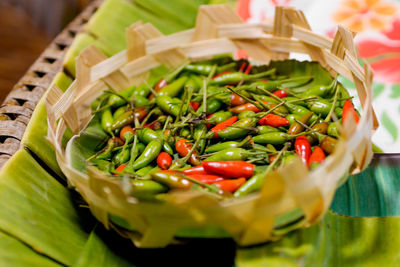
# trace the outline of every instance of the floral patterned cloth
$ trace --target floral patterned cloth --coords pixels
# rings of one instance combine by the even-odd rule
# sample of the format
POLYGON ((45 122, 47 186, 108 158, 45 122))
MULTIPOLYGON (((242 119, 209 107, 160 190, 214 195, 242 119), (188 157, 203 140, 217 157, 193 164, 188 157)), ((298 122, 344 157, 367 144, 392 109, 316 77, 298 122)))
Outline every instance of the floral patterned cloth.
MULTIPOLYGON (((303 10, 313 30, 318 33, 333 37, 338 24, 344 25, 357 33, 356 40, 360 57, 371 64, 375 74, 373 86, 374 98, 373 105, 377 114, 380 126, 373 137, 373 142, 385 152, 390 153, 400 152, 399 132, 400 128, 400 0, 337 0, 330 1, 308 0, 237 0, 237 12, 247 23, 255 23, 263 21, 272 21, 274 14, 274 5, 288 5, 303 10)), ((356 92, 353 84, 344 78, 340 78, 342 82, 354 96, 356 92)), ((358 100, 355 104, 360 108, 358 100)))

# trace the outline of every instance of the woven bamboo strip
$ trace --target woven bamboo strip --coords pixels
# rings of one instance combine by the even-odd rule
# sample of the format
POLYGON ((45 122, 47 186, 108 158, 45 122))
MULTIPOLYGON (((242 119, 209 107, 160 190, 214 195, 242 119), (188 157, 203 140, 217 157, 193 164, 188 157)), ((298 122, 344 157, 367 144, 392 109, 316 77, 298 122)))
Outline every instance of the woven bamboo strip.
POLYGON ((124 236, 130 238, 137 246, 146 247, 165 246, 171 242, 176 231, 183 227, 203 227, 218 225, 233 236, 241 244, 252 244, 269 240, 276 240, 279 236, 274 235, 273 226, 277 217, 298 208, 302 210, 305 218, 300 226, 307 226, 320 219, 329 206, 338 183, 348 171, 359 171, 366 167, 372 156, 370 141, 372 127, 376 125, 371 104, 372 98, 371 82, 373 74, 368 66, 363 69, 357 63, 352 33, 343 28, 339 30, 333 41, 312 32, 302 12, 291 8, 277 7, 274 25, 267 24, 245 25, 241 21, 229 7, 222 5, 200 7, 195 29, 168 36, 164 36, 150 24, 138 23, 127 29, 128 50, 108 59, 92 48, 88 48, 77 60, 77 69, 81 73, 63 96, 57 88, 50 89, 46 105, 49 115, 49 132, 48 137, 56 148, 57 161, 72 185, 76 187, 88 203, 94 216, 108 228, 113 227, 124 236), (186 59, 197 60, 219 54, 234 52, 243 48, 254 60, 266 62, 275 58, 281 59, 286 58, 293 52, 303 53, 325 65, 334 77, 338 73, 355 82, 363 107, 363 113, 358 125, 346 123, 343 136, 333 154, 329 156, 321 167, 312 172, 308 171, 298 158, 293 164, 277 170, 268 176, 268 184, 264 184, 259 193, 242 198, 221 202, 206 193, 197 191, 182 192, 176 191, 170 192, 163 203, 152 203, 139 201, 129 195, 129 187, 124 187, 95 170, 89 167, 87 175, 74 170, 69 159, 69 145, 65 152, 61 145, 61 139, 67 126, 77 132, 83 130, 91 117, 89 103, 108 86, 121 88, 134 80, 143 82, 145 73, 161 64, 172 68, 186 59), (138 232, 128 232, 109 222, 109 214, 117 215, 126 220, 138 232), (355 167, 350 169, 354 161, 355 167))

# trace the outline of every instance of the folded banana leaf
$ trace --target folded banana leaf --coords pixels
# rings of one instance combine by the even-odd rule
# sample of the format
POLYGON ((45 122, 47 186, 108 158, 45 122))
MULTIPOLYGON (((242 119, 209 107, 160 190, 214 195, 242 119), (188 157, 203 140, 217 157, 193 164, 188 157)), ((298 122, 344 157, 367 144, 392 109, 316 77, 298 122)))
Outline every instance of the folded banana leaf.
POLYGON ((400 202, 399 198, 400 186, 399 178, 400 172, 400 154, 376 154, 370 166, 363 172, 350 178, 337 192, 330 211, 326 215, 322 222, 309 228, 290 233, 279 241, 250 248, 241 248, 237 250, 236 261, 237 266, 247 266, 251 267, 260 266, 398 266, 400 262, 398 249, 400 244, 400 202))
MULTIPOLYGON (((43 96, 37 105, 33 113, 22 140, 21 139, 21 144, 29 150, 41 161, 57 175, 60 177, 64 177, 64 176, 57 163, 54 149, 46 139, 47 133, 47 113, 44 102, 43 96)), ((51 85, 57 85, 63 92, 67 89, 72 82, 72 80, 62 72, 59 72, 55 77, 51 85)), ((66 136, 67 139, 71 138, 71 134, 70 136, 66 136)))
MULTIPOLYGON (((45 170, 37 162, 26 149, 20 149, 13 156, 2 168, 0 174, 0 231, 5 234, 11 236, 31 248, 32 252, 44 255, 55 262, 67 265, 72 265, 79 256, 84 247, 88 234, 84 230, 81 224, 81 218, 78 214, 71 200, 71 196, 70 192, 45 170)), ((9 242, 8 239, 0 239, 0 246, 3 246, 3 242, 9 242)), ((27 249, 21 247, 15 246, 21 252, 27 249)), ((6 262, 2 262, 0 265, 5 266, 6 262)), ((17 252, 9 252, 11 255, 17 252)))

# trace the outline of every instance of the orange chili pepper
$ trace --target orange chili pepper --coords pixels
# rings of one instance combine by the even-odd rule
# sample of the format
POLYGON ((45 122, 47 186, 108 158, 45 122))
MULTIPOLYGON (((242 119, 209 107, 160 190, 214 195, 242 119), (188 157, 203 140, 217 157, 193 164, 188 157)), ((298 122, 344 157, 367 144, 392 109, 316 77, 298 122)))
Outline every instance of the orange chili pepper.
MULTIPOLYGON (((192 144, 186 139, 182 138, 175 143, 176 152, 177 151, 180 156, 185 157, 189 153, 192 148, 192 144)), ((196 152, 194 151, 191 155, 188 161, 193 165, 200 165, 201 163, 196 152)))
POLYGON ((133 130, 133 128, 129 126, 125 126, 125 128, 124 126, 120 132, 120 138, 123 140, 125 140, 124 135, 125 133, 130 132, 133 134, 135 134, 135 132, 137 131, 133 130))
POLYGON ((325 159, 325 154, 323 150, 318 146, 316 146, 315 145, 314 150, 309 159, 308 163, 309 167, 313 162, 322 163, 325 159))
POLYGON ((278 115, 273 114, 269 113, 271 114, 268 114, 259 120, 258 123, 261 125, 266 125, 274 127, 280 127, 289 125, 290 123, 287 119, 278 115))
POLYGON ((209 130, 214 132, 214 137, 217 138, 218 136, 218 132, 227 128, 228 125, 231 125, 236 122, 238 118, 237 116, 234 116, 218 124, 209 130))
POLYGON ((121 172, 125 169, 126 165, 127 164, 122 164, 116 168, 115 171, 120 172, 121 172))
POLYGON ((165 152, 162 152, 158 155, 157 160, 157 165, 163 170, 168 170, 172 163, 172 158, 169 154, 165 152))
POLYGON ((342 120, 344 125, 346 120, 347 121, 350 116, 353 116, 354 121, 355 121, 357 125, 359 121, 359 117, 357 113, 358 112, 356 112, 352 102, 350 100, 346 100, 343 107, 342 120))
POLYGON ((237 106, 245 104, 247 101, 245 99, 234 93, 231 94, 230 102, 230 106, 237 106))
POLYGON ((221 189, 229 192, 233 193, 243 185, 246 181, 246 179, 244 178, 240 178, 236 179, 230 179, 218 181, 214 184, 217 186, 221 189))

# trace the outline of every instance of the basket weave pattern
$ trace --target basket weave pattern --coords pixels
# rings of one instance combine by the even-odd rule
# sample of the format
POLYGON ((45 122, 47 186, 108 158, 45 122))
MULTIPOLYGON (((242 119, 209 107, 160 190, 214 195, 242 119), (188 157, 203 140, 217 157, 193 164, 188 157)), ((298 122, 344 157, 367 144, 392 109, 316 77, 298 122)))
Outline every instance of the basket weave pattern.
POLYGON ((277 217, 298 208, 302 210, 305 218, 299 226, 306 226, 318 221, 329 207, 339 180, 351 169, 354 173, 365 168, 372 156, 370 137, 377 124, 371 104, 372 94, 371 89, 372 73, 369 64, 359 65, 353 40, 354 34, 340 26, 334 40, 313 33, 303 13, 292 8, 277 7, 274 23, 244 24, 232 9, 224 5, 200 7, 195 28, 167 36, 162 35, 152 24, 135 23, 126 30, 127 49, 107 59, 95 46, 83 50, 76 62, 77 78, 64 94, 55 86, 51 87, 45 102, 48 113, 48 138, 55 148, 59 165, 72 184, 88 203, 93 215, 108 228, 113 227, 140 247, 158 247, 170 244, 177 230, 186 227, 203 227, 217 225, 227 231, 241 244, 245 245, 277 239, 272 228, 277 217), (363 108, 363 113, 358 125, 350 122, 344 125, 342 137, 334 152, 321 167, 310 173, 299 159, 292 164, 271 173, 267 179, 268 183, 257 194, 234 200, 220 201, 202 192, 171 192, 163 204, 141 202, 125 193, 119 183, 89 168, 87 174, 79 172, 71 167, 67 149, 62 148, 61 141, 67 126, 76 134, 83 130, 92 118, 90 103, 109 86, 118 91, 143 82, 151 69, 163 64, 170 68, 176 67, 186 60, 196 61, 218 54, 235 52, 240 49, 246 51, 252 59, 266 63, 272 60, 287 59, 292 52, 307 54, 314 60, 320 62, 334 77, 341 74, 355 83, 363 108), (125 231, 109 222, 110 213, 123 218, 135 228, 136 232, 125 231))

